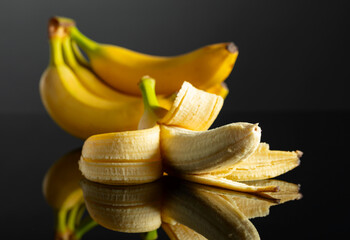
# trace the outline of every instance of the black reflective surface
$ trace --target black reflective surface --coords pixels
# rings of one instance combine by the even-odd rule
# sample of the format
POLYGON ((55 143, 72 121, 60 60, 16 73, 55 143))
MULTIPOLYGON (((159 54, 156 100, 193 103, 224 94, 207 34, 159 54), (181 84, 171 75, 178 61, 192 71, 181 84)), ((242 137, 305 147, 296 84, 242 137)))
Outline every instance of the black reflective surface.
MULTIPOLYGON (((348 203, 350 199, 348 195, 348 149, 350 132, 346 124, 350 119, 350 113, 343 112, 285 113, 244 113, 222 112, 213 126, 217 126, 236 121, 259 122, 262 129, 262 141, 270 143, 271 149, 286 150, 302 150, 304 154, 299 167, 277 178, 301 185, 302 200, 292 201, 271 208, 268 216, 251 220, 262 239, 334 239, 346 237, 349 210, 348 203)), ((2 216, 1 221, 2 233, 10 239, 54 239, 54 222, 53 211, 44 198, 42 191, 42 184, 45 173, 60 157, 72 150, 81 147, 83 142, 70 136, 57 127, 47 115, 2 115, 2 138, 1 142, 3 159, 0 163, 2 171, 0 177, 2 188, 0 210, 2 216)), ((116 232, 97 226, 84 235, 83 239, 139 239, 139 234, 129 234, 116 232)), ((159 239, 169 239, 163 231, 159 229, 159 239)))

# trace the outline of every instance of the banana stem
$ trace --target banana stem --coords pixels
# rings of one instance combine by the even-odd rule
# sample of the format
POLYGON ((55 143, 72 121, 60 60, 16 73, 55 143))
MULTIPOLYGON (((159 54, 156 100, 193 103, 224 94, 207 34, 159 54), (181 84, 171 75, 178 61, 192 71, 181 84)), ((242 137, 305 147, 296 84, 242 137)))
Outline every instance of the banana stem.
POLYGON ((68 36, 63 39, 63 50, 65 58, 69 66, 69 67, 74 68, 78 65, 78 63, 73 52, 71 40, 72 39, 68 36))
POLYGON ((84 35, 75 27, 71 27, 70 29, 69 27, 69 32, 72 39, 77 42, 78 45, 84 50, 88 52, 95 51, 99 46, 100 45, 96 42, 90 39, 84 35))
POLYGON ((150 76, 144 76, 139 83, 139 87, 142 93, 143 103, 144 101, 145 110, 153 110, 156 108, 160 107, 160 106, 157 99, 155 89, 155 81, 154 79, 149 77, 150 76))
POLYGON ((50 46, 50 50, 51 54, 50 59, 50 64, 56 66, 64 64, 63 56, 62 51, 62 42, 61 38, 56 37, 49 39, 50 46))

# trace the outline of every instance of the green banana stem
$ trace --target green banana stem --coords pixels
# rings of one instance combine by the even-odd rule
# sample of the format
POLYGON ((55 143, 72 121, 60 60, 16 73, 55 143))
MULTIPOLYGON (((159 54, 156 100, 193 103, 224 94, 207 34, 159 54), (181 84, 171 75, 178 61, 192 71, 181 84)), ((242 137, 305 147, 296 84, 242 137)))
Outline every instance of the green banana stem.
POLYGON ((79 47, 75 41, 71 41, 71 46, 74 53, 74 55, 77 61, 82 65, 88 68, 90 68, 91 67, 88 60, 85 57, 80 50, 79 47))
POLYGON ((142 93, 142 96, 144 104, 145 110, 149 110, 153 111, 158 108, 160 107, 160 106, 157 99, 155 89, 155 81, 154 79, 149 77, 150 76, 146 76, 142 77, 140 82, 139 83, 139 87, 142 93))
POLYGON ((61 38, 55 37, 49 40, 51 56, 50 54, 50 65, 57 66, 64 64, 63 56, 62 51, 62 42, 61 38))
POLYGON ((69 67, 73 68, 77 67, 78 63, 73 52, 72 46, 71 43, 71 38, 68 36, 63 39, 63 50, 65 58, 69 66, 69 67))
POLYGON ((155 230, 145 233, 144 232, 141 236, 143 240, 156 240, 158 237, 157 230, 155 230))
POLYGON ((81 48, 87 52, 95 51, 95 50, 99 48, 99 44, 96 42, 90 39, 84 35, 75 27, 71 27, 70 29, 69 27, 69 32, 72 39, 77 42, 77 43, 81 48))

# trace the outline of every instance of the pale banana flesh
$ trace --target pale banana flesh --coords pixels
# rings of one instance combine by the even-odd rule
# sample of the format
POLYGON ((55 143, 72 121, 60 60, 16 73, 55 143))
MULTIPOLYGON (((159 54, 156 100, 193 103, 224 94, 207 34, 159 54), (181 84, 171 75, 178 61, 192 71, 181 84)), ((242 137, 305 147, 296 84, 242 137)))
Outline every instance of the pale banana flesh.
POLYGON ((92 181, 114 185, 124 185, 137 184, 155 181, 161 177, 163 172, 159 146, 159 139, 160 129, 158 125, 152 128, 143 130, 121 132, 95 135, 87 139, 84 144, 80 161, 79 162, 80 169, 85 177, 92 181))
POLYGON ((165 165, 171 170, 184 173, 198 174, 225 168, 250 156, 255 151, 259 144, 261 135, 261 130, 256 124, 242 123, 233 123, 218 128, 206 131, 191 131, 186 129, 166 126, 161 126, 161 150, 165 165))

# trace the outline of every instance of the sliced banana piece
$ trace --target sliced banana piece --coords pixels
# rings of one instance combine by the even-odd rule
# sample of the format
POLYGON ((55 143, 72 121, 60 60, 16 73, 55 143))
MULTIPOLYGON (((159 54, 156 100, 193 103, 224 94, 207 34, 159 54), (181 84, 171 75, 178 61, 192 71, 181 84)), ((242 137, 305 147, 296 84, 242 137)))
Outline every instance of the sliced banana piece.
POLYGON ((143 130, 120 132, 96 135, 89 138, 85 141, 82 151, 81 158, 79 162, 79 166, 82 173, 89 180, 102 183, 114 185, 125 185, 145 183, 154 181, 160 178, 163 172, 159 146, 159 141, 160 129, 158 125, 152 128, 143 130))
POLYGON ((250 156, 255 151, 259 144, 261 135, 261 130, 257 124, 243 123, 233 123, 218 128, 206 131, 193 131, 177 127, 161 126, 161 149, 166 167, 177 172, 195 174, 204 173, 225 168, 234 164, 250 156))
POLYGON ((160 118, 159 123, 164 125, 181 127, 187 129, 199 131, 207 130, 212 124, 216 118, 220 111, 223 105, 223 98, 220 96, 200 90, 194 87, 188 82, 184 82, 175 99, 173 104, 166 115, 161 119, 160 118))
POLYGON ((135 233, 152 231, 159 228, 161 224, 161 199, 162 189, 161 184, 159 181, 151 183, 131 186, 109 186, 89 181, 84 179, 81 184, 87 209, 91 217, 100 225, 111 230, 123 232, 135 233))

